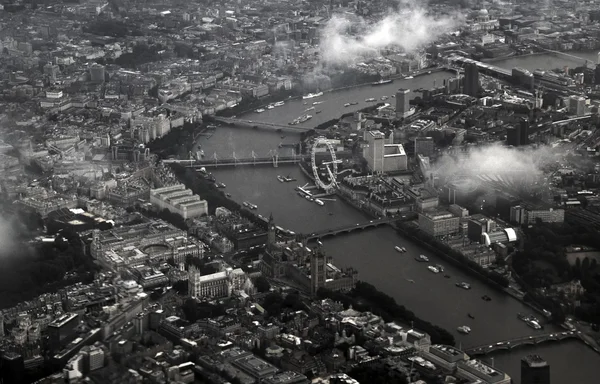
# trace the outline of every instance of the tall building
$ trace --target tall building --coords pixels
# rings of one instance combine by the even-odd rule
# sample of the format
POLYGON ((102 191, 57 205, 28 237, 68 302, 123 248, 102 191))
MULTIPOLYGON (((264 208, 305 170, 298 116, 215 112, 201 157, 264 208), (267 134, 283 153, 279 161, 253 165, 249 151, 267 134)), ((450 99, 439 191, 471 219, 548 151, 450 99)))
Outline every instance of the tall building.
POLYGON ((105 67, 99 64, 94 64, 89 68, 91 82, 100 84, 105 82, 105 67))
POLYGON ((530 123, 529 125, 529 120, 525 118, 524 118, 520 120, 519 124, 520 130, 519 134, 520 138, 520 145, 525 145, 529 144, 529 129, 530 123))
POLYGON ((409 102, 409 96, 410 90, 400 88, 396 93, 396 118, 403 118, 409 116, 411 112, 409 102))
POLYGON ((521 127, 519 126, 511 126, 506 128, 506 143, 508 146, 512 146, 517 147, 521 145, 521 127))
POLYGON ((569 109, 569 113, 576 116, 583 116, 585 113, 585 109, 586 99, 581 96, 573 95, 569 97, 569 103, 568 105, 569 109))
POLYGON ((550 384, 550 367, 548 363, 542 358, 538 355, 528 355, 521 360, 521 384, 550 384))
POLYGON ((434 153, 435 147, 434 142, 432 137, 416 137, 414 140, 414 151, 415 157, 419 155, 424 155, 422 156, 430 157, 434 153))
POLYGON ((273 250, 273 245, 275 244, 276 240, 276 228, 272 214, 271 214, 269 218, 268 226, 267 247, 268 250, 271 251, 273 250))
POLYGON ((50 80, 50 81, 55 82, 60 71, 59 66, 54 64, 50 62, 48 62, 43 68, 44 74, 48 76, 50 80))
POLYGON ((470 96, 476 97, 479 89, 479 71, 477 65, 474 63, 466 63, 465 66, 465 91, 464 93, 470 96))
POLYGON ((363 156, 367 161, 369 168, 374 172, 383 172, 383 162, 385 139, 385 134, 378 130, 373 130, 371 131, 365 131, 364 136, 364 140, 366 141, 366 145, 363 151, 363 156))
POLYGON ((325 287, 326 281, 326 274, 327 262, 325 254, 321 250, 317 249, 312 252, 310 261, 311 273, 311 293, 315 295, 320 287, 325 287))
POLYGON ((75 313, 67 313, 54 320, 54 321, 48 324, 47 331, 50 348, 55 351, 59 350, 76 336, 75 331, 76 328, 79 324, 79 315, 75 313))

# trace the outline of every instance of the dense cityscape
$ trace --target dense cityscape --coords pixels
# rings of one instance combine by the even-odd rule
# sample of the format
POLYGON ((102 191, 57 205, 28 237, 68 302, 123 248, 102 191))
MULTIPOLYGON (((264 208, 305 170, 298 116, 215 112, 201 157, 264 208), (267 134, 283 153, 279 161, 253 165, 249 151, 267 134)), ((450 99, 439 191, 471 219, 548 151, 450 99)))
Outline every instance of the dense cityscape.
POLYGON ((0 383, 146 383, 277 384, 478 383, 501 384, 597 383, 600 344, 600 2, 535 1, 521 4, 478 0, 433 0, 427 4, 402 0, 257 1, 3 0, 0 6, 0 383))

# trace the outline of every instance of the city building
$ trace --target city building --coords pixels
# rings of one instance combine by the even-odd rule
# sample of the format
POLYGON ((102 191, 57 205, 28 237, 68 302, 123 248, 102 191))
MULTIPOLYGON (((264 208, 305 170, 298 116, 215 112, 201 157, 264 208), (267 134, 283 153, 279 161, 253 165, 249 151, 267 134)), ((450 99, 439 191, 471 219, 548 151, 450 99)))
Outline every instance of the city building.
POLYGON ((456 369, 458 362, 465 362, 469 360, 469 356, 462 351, 454 347, 446 345, 431 345, 428 352, 423 352, 423 356, 437 365, 444 369, 452 372, 456 369))
POLYGON ((465 63, 465 80, 464 93, 472 97, 476 97, 478 93, 480 85, 479 76, 479 71, 478 67, 476 63, 465 63))
POLYGON ((194 194, 191 190, 186 188, 184 184, 179 184, 150 190, 150 202, 160 210, 167 209, 171 212, 179 215, 185 219, 206 215, 208 214, 208 204, 206 200, 201 200, 200 196, 194 194))
POLYGON ((377 129, 370 131, 365 131, 364 136, 366 143, 363 149, 363 156, 367 161, 368 166, 374 173, 382 173, 402 171, 407 169, 407 157, 404 148, 401 144, 393 144, 393 133, 387 139, 385 134, 377 129))
POLYGON ((396 93, 396 118, 405 118, 411 115, 415 111, 410 109, 409 98, 410 90, 400 88, 396 93))
POLYGON ((564 223, 565 209, 560 209, 550 208, 545 210, 541 209, 531 210, 519 205, 510 208, 510 221, 515 223, 527 225, 535 224, 538 219, 543 222, 552 223, 564 223))
POLYGON ((574 115, 579 117, 584 115, 586 111, 586 100, 584 97, 576 95, 571 95, 568 100, 568 108, 569 114, 574 115))
POLYGON ((519 132, 520 140, 520 145, 525 145, 529 144, 529 129, 530 123, 529 125, 529 120, 525 118, 522 118, 519 122, 520 131, 519 132))
POLYGON ((550 366, 543 358, 538 355, 529 355, 521 359, 521 384, 550 384, 550 366))
POLYGON ((498 243, 505 244, 517 242, 518 238, 515 230, 511 228, 505 228, 500 230, 490 232, 486 232, 481 235, 481 243, 482 243, 489 247, 490 246, 498 243))
POLYGON ((447 211, 435 211, 433 212, 425 212, 419 214, 419 228, 425 232, 435 237, 438 237, 458 233, 459 230, 460 218, 447 211))
POLYGON ((311 253, 310 263, 311 271, 310 279, 311 283, 311 292, 313 295, 317 293, 318 289, 325 286, 327 278, 326 277, 326 267, 327 261, 324 253, 318 251, 311 253))
POLYGON ((419 136, 414 138, 414 153, 415 157, 419 155, 423 155, 424 156, 429 157, 434 154, 435 149, 435 145, 432 137, 423 137, 419 136))
POLYGON ((61 349, 65 345, 75 338, 75 330, 79 323, 79 315, 74 313, 68 313, 59 317, 49 324, 48 323, 47 332, 50 346, 52 350, 57 351, 61 349))
POLYGON ((190 266, 188 272, 188 291, 190 296, 197 298, 218 298, 229 297, 234 291, 243 291, 250 294, 253 292, 253 286, 245 272, 239 268, 233 269, 229 267, 222 271, 207 275, 202 275, 200 269, 194 266, 190 266))

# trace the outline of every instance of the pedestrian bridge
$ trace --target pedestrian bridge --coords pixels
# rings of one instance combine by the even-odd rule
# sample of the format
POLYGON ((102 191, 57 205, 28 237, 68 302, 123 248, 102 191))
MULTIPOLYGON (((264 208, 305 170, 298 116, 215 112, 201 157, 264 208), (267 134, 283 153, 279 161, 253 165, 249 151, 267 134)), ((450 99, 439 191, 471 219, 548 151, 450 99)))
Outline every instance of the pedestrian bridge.
POLYGON ((581 334, 577 331, 568 331, 562 332, 548 333, 523 337, 472 347, 464 350, 467 355, 472 356, 485 355, 500 350, 509 350, 528 345, 535 345, 547 342, 554 342, 569 339, 581 339, 581 334))
POLYGON ((329 236, 334 236, 343 233, 349 233, 353 231, 361 230, 378 226, 385 225, 398 220, 398 217, 387 217, 385 218, 375 219, 367 222, 347 225, 321 231, 311 233, 304 236, 307 241, 318 239, 329 236))

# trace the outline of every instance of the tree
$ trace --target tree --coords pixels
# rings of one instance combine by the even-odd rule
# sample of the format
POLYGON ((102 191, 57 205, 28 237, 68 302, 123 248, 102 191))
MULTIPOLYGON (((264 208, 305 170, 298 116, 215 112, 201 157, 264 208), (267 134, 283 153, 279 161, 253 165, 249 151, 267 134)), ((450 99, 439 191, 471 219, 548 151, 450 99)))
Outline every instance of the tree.
POLYGON ((261 276, 260 276, 256 279, 255 286, 257 290, 257 291, 261 293, 269 291, 271 287, 269 282, 265 277, 261 276))

